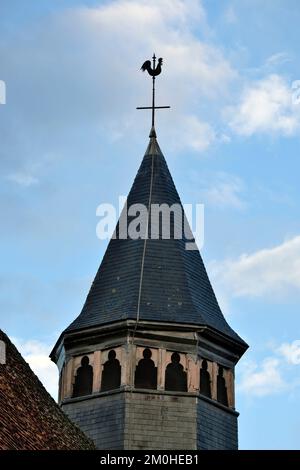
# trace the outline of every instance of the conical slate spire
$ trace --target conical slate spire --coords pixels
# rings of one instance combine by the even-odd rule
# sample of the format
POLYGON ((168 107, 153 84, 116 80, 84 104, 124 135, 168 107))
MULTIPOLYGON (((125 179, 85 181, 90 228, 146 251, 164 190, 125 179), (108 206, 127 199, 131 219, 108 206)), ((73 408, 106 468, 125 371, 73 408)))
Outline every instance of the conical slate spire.
MULTIPOLYGON (((111 239, 80 315, 75 320, 65 331, 69 332, 90 327, 94 327, 126 319, 153 321, 207 326, 236 341, 245 344, 241 338, 231 329, 224 318, 217 301, 200 254, 198 250, 185 250, 185 239, 162 239, 148 239, 146 243, 144 239, 111 239)), ((148 208, 150 204, 182 204, 163 155, 157 141, 154 129, 151 129, 149 144, 127 199, 127 208, 135 204, 143 204, 148 208)), ((149 233, 151 233, 151 218, 149 218, 149 233)), ((117 234, 119 229, 119 222, 116 229, 117 234)))

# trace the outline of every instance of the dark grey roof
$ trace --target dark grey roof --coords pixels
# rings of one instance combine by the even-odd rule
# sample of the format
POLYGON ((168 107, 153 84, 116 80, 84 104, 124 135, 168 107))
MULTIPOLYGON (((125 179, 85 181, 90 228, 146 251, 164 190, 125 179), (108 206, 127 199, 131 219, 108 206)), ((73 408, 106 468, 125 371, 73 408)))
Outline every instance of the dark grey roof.
MULTIPOLYGON (((209 326, 240 342, 244 341, 231 329, 224 318, 217 301, 200 254, 198 250, 185 250, 185 239, 148 239, 145 250, 142 285, 140 290, 141 273, 144 245, 142 238, 137 240, 112 238, 110 242, 86 300, 81 313, 66 330, 68 332, 88 327, 97 326, 124 319, 137 319, 138 301, 140 291, 140 303, 139 316, 140 320, 195 324, 209 326)), ((181 202, 165 160, 155 137, 151 137, 149 144, 127 200, 128 207, 136 203, 142 203, 148 207, 152 174, 152 189, 151 204, 159 204, 166 203, 170 205, 181 202)), ((118 224, 116 230, 118 234, 118 224)))

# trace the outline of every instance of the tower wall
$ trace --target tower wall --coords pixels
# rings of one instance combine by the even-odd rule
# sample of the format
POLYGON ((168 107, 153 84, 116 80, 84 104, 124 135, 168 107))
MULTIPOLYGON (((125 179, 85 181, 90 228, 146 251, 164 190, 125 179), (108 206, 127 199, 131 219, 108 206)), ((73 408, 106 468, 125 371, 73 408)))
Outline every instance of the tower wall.
POLYGON ((67 346, 67 356, 62 356, 60 392, 60 403, 63 409, 76 424, 94 441, 97 448, 114 450, 123 449, 163 450, 184 449, 238 449, 237 420, 238 414, 235 410, 234 395, 234 356, 224 348, 217 349, 216 343, 211 347, 207 340, 198 334, 196 340, 193 332, 172 331, 155 333, 151 330, 138 332, 134 343, 129 339, 94 335, 91 347, 86 346, 87 341, 80 338, 69 339, 67 346), (84 372, 83 362, 89 362, 87 369, 92 368, 93 377, 88 389, 84 389, 79 397, 76 393, 80 374, 84 372), (176 381, 172 385, 167 370, 175 372, 176 381))
POLYGON ((123 393, 119 392, 115 393, 112 392, 106 395, 92 397, 90 396, 85 399, 72 400, 72 402, 67 402, 62 405, 62 409, 77 426, 88 436, 94 441, 97 449, 106 449, 115 450, 124 449, 124 434, 125 412, 125 398, 123 393))
POLYGON ((233 410, 221 406, 218 403, 200 396, 198 399, 197 412, 197 448, 200 450, 238 450, 238 413, 233 410))
POLYGON ((126 392, 125 425, 125 437, 124 444, 126 449, 161 450, 174 450, 182 449, 191 450, 196 449, 196 429, 197 423, 196 402, 197 398, 195 396, 173 395, 158 393, 142 393, 126 392))
POLYGON ((197 397, 185 394, 180 395, 163 393, 127 391, 123 390, 115 393, 66 402, 61 406, 70 418, 74 422, 94 441, 97 448, 114 450, 123 449, 137 449, 150 450, 159 449, 168 450, 183 449, 192 450, 197 448, 197 409, 196 405, 197 397))

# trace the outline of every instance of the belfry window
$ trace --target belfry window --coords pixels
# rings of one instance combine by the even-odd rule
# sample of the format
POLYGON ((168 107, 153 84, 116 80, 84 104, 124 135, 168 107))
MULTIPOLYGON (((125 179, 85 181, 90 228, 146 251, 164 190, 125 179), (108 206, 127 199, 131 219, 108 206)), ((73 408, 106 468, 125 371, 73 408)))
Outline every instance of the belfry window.
POLYGON ((205 396, 211 398, 211 382, 210 375, 208 371, 208 367, 207 360, 203 359, 200 372, 200 393, 205 396))
POLYGON ((217 401, 226 406, 228 406, 228 400, 227 389, 225 379, 223 375, 224 374, 224 370, 222 366, 220 364, 218 369, 217 384, 217 401))
POLYGON ((73 389, 73 397, 88 395, 92 393, 93 383, 93 369, 89 362, 89 358, 86 356, 84 356, 81 361, 81 366, 77 370, 75 381, 73 389))
POLYGON ((104 363, 102 375, 101 386, 101 391, 112 390, 120 387, 121 377, 121 366, 119 361, 116 357, 116 353, 114 350, 110 350, 108 354, 108 360, 104 363))
POLYGON ((165 390, 174 391, 182 391, 187 392, 187 375, 183 368, 183 366, 180 362, 180 355, 176 352, 174 352, 171 357, 171 363, 167 364, 165 375, 165 390))
POLYGON ((140 360, 137 366, 135 373, 135 388, 156 389, 157 387, 157 369, 153 360, 151 359, 152 353, 150 349, 146 348, 143 352, 143 359, 140 360))

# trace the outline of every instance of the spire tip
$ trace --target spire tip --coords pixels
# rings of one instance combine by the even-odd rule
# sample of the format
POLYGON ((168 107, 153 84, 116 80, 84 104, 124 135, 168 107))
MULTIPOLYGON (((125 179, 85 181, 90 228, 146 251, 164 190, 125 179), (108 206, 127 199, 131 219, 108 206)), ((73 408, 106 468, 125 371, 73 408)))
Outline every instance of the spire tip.
POLYGON ((152 126, 150 131, 149 138, 155 138, 157 137, 156 133, 155 128, 156 127, 152 126))

